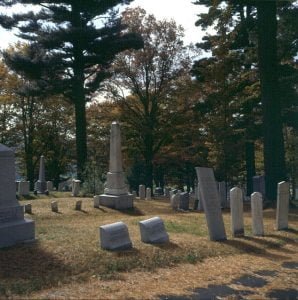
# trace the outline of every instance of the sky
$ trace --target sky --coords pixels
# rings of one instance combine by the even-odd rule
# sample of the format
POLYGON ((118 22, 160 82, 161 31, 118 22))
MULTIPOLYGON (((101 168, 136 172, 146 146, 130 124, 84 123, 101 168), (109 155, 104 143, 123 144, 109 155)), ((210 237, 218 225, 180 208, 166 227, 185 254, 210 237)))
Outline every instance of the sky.
MULTIPOLYGON (((134 7, 139 6, 145 9, 147 13, 154 14, 157 19, 174 19, 178 25, 182 25, 185 30, 185 38, 184 40, 185 44, 194 43, 198 42, 202 36, 202 33, 199 28, 194 25, 197 19, 197 15, 201 12, 201 8, 197 5, 192 4, 193 0, 134 0, 130 5, 130 7, 134 7)), ((0 35, 1 39, 0 48, 6 48, 9 44, 17 42, 17 38, 10 32, 3 30, 0 26, 0 35)))

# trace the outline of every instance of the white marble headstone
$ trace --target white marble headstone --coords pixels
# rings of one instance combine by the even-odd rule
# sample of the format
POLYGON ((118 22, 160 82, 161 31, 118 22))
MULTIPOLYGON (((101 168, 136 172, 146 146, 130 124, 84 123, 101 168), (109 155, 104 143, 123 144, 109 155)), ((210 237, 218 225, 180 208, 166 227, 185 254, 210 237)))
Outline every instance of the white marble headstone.
POLYGON ((230 199, 231 219, 231 228, 232 234, 234 237, 243 236, 244 234, 243 210, 243 198, 242 191, 240 188, 236 187, 230 190, 230 199))
POLYGON ((253 235, 258 236, 263 236, 264 234, 263 215, 263 203, 262 194, 259 192, 253 192, 251 196, 251 204, 252 224, 252 229, 253 235))

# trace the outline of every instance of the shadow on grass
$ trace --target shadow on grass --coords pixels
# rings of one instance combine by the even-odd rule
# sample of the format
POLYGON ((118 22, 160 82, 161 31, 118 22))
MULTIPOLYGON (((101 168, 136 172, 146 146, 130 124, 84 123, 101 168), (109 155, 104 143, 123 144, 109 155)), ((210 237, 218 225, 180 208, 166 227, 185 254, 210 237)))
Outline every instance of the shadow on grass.
POLYGON ((171 242, 166 242, 168 243, 160 244, 151 244, 151 245, 164 250, 171 250, 180 248, 180 246, 175 243, 171 242))
POLYGON ((145 215, 139 208, 135 207, 134 208, 123 210, 119 210, 119 212, 127 215, 134 216, 143 216, 145 215))
POLYGON ((271 299, 281 299, 294 300, 298 299, 298 290, 296 289, 277 289, 273 290, 269 291, 271 292, 266 293, 266 297, 270 298, 271 299))
POLYGON ((7 296, 9 293, 22 295, 31 293, 31 292, 54 286, 59 284, 59 282, 67 280, 66 278, 70 277, 71 271, 64 263, 50 253, 40 247, 39 243, 35 241, 35 243, 6 248, 0 250, 0 296, 7 296))

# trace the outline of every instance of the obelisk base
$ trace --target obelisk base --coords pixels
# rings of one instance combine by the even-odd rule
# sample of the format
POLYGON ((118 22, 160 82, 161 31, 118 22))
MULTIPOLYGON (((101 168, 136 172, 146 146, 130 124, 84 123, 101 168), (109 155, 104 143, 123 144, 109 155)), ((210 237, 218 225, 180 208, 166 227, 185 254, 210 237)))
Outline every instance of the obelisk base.
POLYGON ((100 205, 119 210, 130 209, 128 208, 133 208, 133 195, 131 194, 117 195, 113 195, 103 194, 99 196, 100 205))
POLYGON ((3 223, 1 224, 0 222, 0 248, 12 246, 17 244, 31 242, 35 241, 35 230, 34 221, 32 220, 25 219, 21 220, 18 220, 10 222, 3 223))

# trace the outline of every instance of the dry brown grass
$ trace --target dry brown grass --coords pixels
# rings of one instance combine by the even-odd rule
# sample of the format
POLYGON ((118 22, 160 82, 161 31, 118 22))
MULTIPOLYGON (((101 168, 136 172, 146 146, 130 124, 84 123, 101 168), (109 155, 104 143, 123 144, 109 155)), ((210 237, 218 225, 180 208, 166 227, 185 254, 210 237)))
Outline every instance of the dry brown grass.
POLYGON ((260 238, 252 237, 250 231, 251 221, 249 211, 245 213, 245 221, 246 237, 241 239, 232 239, 229 233, 230 221, 228 210, 223 213, 229 241, 219 243, 208 241, 204 214, 196 212, 175 212, 170 209, 168 202, 162 199, 135 202, 135 210, 120 212, 106 208, 94 209, 91 198, 83 198, 82 211, 74 211, 76 198, 57 198, 60 213, 50 212, 51 197, 37 200, 26 201, 21 203, 31 202, 34 213, 31 217, 35 220, 37 242, 33 244, 0 250, 0 296, 12 298, 55 298, 74 299, 78 298, 117 299, 150 299, 158 298, 162 295, 192 295, 197 288, 204 289, 199 291, 207 292, 210 285, 221 286, 237 291, 240 286, 233 281, 242 274, 252 274, 260 270, 275 270, 279 276, 266 277, 267 284, 257 289, 252 287, 245 287, 245 291, 250 289, 255 293, 247 296, 252 298, 265 297, 268 292, 279 287, 293 289, 297 286, 297 271, 281 267, 283 262, 298 261, 297 249, 298 215, 296 209, 290 212, 290 225, 293 230, 280 232, 274 231, 275 211, 271 209, 264 211, 265 232, 267 236, 260 238), (120 220, 124 221, 128 226, 134 249, 123 252, 110 252, 100 249, 98 228, 102 225, 120 220), (165 222, 170 238, 170 244, 157 246, 145 244, 140 241, 138 221, 159 215, 165 222))

